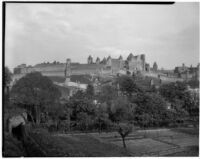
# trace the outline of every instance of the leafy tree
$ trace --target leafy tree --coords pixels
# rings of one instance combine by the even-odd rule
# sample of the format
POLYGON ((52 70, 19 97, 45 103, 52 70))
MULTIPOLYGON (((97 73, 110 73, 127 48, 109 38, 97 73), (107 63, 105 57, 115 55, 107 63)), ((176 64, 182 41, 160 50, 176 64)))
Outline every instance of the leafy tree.
POLYGON ((70 117, 71 115, 71 120, 77 124, 74 125, 77 125, 79 129, 84 130, 88 130, 90 126, 93 121, 94 116, 95 112, 95 107, 92 99, 92 97, 93 99, 90 87, 86 90, 88 90, 88 92, 79 91, 76 93, 71 97, 67 106, 71 111, 70 117))
POLYGON ((82 130, 89 130, 89 126, 93 124, 93 118, 92 120, 93 116, 88 114, 85 112, 79 112, 77 116, 77 120, 79 128, 82 130))
POLYGON ((122 76, 118 78, 119 86, 122 93, 126 95, 131 96, 133 92, 134 93, 135 92, 136 94, 139 90, 140 92, 140 90, 137 86, 133 79, 134 78, 132 78, 128 76, 122 76))
POLYGON ((4 103, 6 106, 7 108, 9 105, 9 87, 8 87, 12 79, 12 77, 11 79, 12 74, 8 68, 9 67, 4 67, 4 72, 3 77, 4 79, 3 80, 3 84, 4 94, 5 92, 4 97, 4 103))
POLYGON ((88 130, 91 125, 92 124, 94 119, 93 120, 95 113, 95 108, 93 103, 91 102, 93 101, 86 98, 78 99, 73 99, 75 98, 71 99, 70 99, 69 103, 68 108, 70 108, 71 112, 71 120, 76 123, 75 126, 76 127, 77 125, 79 129, 82 130, 88 130))
POLYGON ((196 117, 198 116, 199 106, 199 97, 198 93, 194 93, 187 91, 187 87, 186 83, 182 82, 175 82, 177 83, 172 83, 163 85, 160 89, 160 94, 164 97, 169 101, 171 102, 172 106, 172 108, 176 110, 177 116, 179 116, 179 118, 183 118, 185 117, 189 114, 191 118, 196 117))
POLYGON ((134 119, 133 116, 134 118, 134 113, 136 105, 129 102, 129 100, 125 97, 120 96, 115 100, 113 100, 111 105, 110 112, 110 116, 111 120, 115 122, 126 121, 130 121, 134 119))
POLYGON ((115 87, 110 85, 104 85, 106 86, 102 86, 101 91, 99 96, 99 100, 103 103, 104 102, 110 103, 108 102, 114 99, 116 99, 117 95, 117 91, 115 87))
POLYGON ((86 93, 87 98, 92 99, 94 96, 94 89, 93 85, 90 84, 87 86, 86 93))
POLYGON ((199 80, 193 80, 195 79, 188 81, 187 84, 192 88, 199 88, 199 80))
POLYGON ((162 85, 160 88, 160 94, 164 97, 169 101, 174 101, 172 100, 176 99, 184 100, 184 95, 187 88, 186 84, 182 82, 177 82, 175 83, 171 83, 162 85))
POLYGON ((187 92, 186 91, 185 95, 184 99, 185 98, 183 107, 189 114, 192 119, 193 117, 196 118, 196 116, 198 121, 199 113, 199 94, 194 92, 187 92))
POLYGON ((107 107, 108 107, 106 103, 101 103, 103 104, 98 105, 95 112, 95 121, 98 126, 99 132, 100 133, 102 129, 102 127, 107 128, 107 127, 110 123, 109 116, 107 109, 107 107))
POLYGON ((135 109, 135 119, 137 123, 141 126, 145 127, 154 126, 161 126, 162 124, 165 120, 166 115, 165 114, 167 110, 165 101, 160 95, 153 93, 149 93, 141 94, 143 93, 139 94, 138 93, 137 97, 134 102, 138 105, 137 106, 135 109))
POLYGON ((41 75, 42 74, 38 72, 34 72, 28 74, 17 81, 15 85, 12 87, 11 94, 12 97, 15 101, 15 103, 23 105, 30 113, 31 114, 35 117, 36 123, 40 123, 40 115, 41 111, 44 111, 47 106, 50 105, 55 104, 59 99, 61 95, 61 94, 57 88, 49 78, 41 75))
POLYGON ((61 105, 60 103, 57 103, 53 104, 46 106, 46 110, 48 113, 50 118, 51 116, 52 120, 57 121, 60 119, 65 118, 67 117, 65 117, 66 115, 66 111, 64 105, 61 105))
POLYGON ((151 126, 150 125, 152 121, 152 119, 151 114, 147 113, 143 113, 141 114, 136 115, 137 119, 136 121, 137 121, 139 125, 140 123, 140 126, 145 127, 151 126))
POLYGON ((133 128, 131 124, 121 123, 119 125, 118 132, 121 136, 122 137, 123 147, 126 148, 125 138, 131 133, 133 128))
POLYGON ((71 97, 69 98, 72 100, 81 99, 85 99, 86 97, 86 93, 81 90, 79 90, 71 97))
POLYGON ((89 115, 94 115, 95 109, 95 108, 91 100, 83 99, 71 99, 70 102, 70 107, 72 110, 72 116, 71 114, 72 120, 77 120, 78 114, 82 112, 83 112, 89 115))
POLYGON ((12 77, 11 79, 12 74, 7 66, 6 68, 5 66, 4 71, 4 87, 10 84, 10 83, 12 79, 12 77))

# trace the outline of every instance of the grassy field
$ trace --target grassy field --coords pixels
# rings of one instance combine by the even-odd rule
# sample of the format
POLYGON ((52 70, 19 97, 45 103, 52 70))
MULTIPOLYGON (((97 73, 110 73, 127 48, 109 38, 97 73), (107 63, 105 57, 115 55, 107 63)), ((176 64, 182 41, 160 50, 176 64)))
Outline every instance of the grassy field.
POLYGON ((3 156, 6 157, 17 157, 26 156, 26 152, 24 151, 22 143, 15 138, 14 138, 7 133, 4 133, 3 148, 3 156))
POLYGON ((7 134, 5 136, 4 149, 5 151, 3 152, 4 156, 19 156, 40 157, 44 156, 53 157, 114 157, 137 156, 198 156, 199 152, 198 149, 199 145, 198 140, 198 136, 191 135, 186 133, 179 132, 168 129, 152 130, 140 130, 136 132, 131 133, 126 139, 127 149, 124 149, 122 143, 121 138, 117 132, 101 133, 91 133, 67 134, 49 133, 47 130, 39 128, 39 129, 35 128, 29 135, 33 140, 28 140, 25 145, 26 149, 24 150, 22 145, 19 141, 7 134), (176 148, 175 152, 170 150, 176 148))
POLYGON ((174 157, 184 157, 182 156, 187 157, 195 157, 199 156, 199 147, 197 146, 190 146, 188 147, 187 147, 185 151, 179 152, 172 154, 171 154, 167 156, 174 157))
POLYGON ((42 145, 42 147, 46 152, 47 156, 73 157, 113 157, 130 156, 130 153, 126 150, 113 144, 102 142, 99 140, 94 138, 90 135, 84 134, 86 135, 64 135, 66 134, 60 135, 55 135, 57 134, 52 135, 48 133, 31 133, 31 137, 40 145, 42 145))
MULTIPOLYGON (((127 151, 128 149, 130 153, 131 151, 132 156, 167 156, 165 155, 172 156, 198 156, 198 154, 199 140, 198 135, 192 135, 188 133, 184 133, 189 132, 193 133, 198 131, 196 129, 192 130, 187 128, 178 128, 173 130, 169 129, 161 129, 143 130, 139 130, 132 133, 128 135, 126 139, 127 151), (183 131, 180 130, 184 130, 184 132, 183 131)), ((97 138, 101 138, 103 140, 109 141, 114 144, 119 145, 117 146, 123 147, 123 145, 120 136, 115 132, 111 132, 113 133, 104 133, 100 134, 96 133, 96 134, 93 133, 92 135, 97 138)))
POLYGON ((186 134, 199 136, 199 128, 175 128, 171 129, 172 131, 177 132, 185 133, 186 134))

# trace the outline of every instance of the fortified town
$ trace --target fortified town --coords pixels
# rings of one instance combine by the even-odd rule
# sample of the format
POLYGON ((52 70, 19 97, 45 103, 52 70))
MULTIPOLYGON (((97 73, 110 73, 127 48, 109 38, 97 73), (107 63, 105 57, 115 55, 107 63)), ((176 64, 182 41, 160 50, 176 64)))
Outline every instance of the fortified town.
POLYGON ((157 88, 162 82, 166 82, 187 81, 193 79, 198 80, 199 72, 199 64, 195 67, 186 67, 183 63, 183 65, 174 69, 174 71, 170 70, 165 70, 159 69, 157 64, 155 61, 152 68, 150 64, 146 62, 145 54, 141 54, 136 56, 134 56, 131 52, 125 60, 121 55, 116 59, 109 56, 106 58, 104 57, 101 61, 98 56, 95 61, 91 55, 87 58, 87 63, 82 64, 71 61, 71 59, 66 59, 66 63, 62 63, 54 61, 53 63, 41 63, 34 66, 26 66, 26 64, 22 64, 14 68, 14 72, 13 79, 11 86, 18 80, 22 77, 29 73, 37 71, 43 74, 41 75, 47 76, 53 80, 56 85, 70 89, 69 96, 73 95, 77 90, 86 90, 88 84, 91 83, 97 88, 97 86, 100 81, 99 79, 110 79, 103 81, 112 81, 116 76, 123 75, 131 75, 138 74, 144 77, 149 77, 149 85, 155 85, 155 81, 160 81, 157 84, 157 88))

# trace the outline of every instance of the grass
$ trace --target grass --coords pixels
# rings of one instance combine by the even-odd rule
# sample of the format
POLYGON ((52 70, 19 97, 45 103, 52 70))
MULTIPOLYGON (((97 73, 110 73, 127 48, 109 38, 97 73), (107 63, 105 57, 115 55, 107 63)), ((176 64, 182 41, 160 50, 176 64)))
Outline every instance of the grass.
POLYGON ((102 142, 99 140, 94 138, 90 135, 68 135, 60 136, 52 135, 48 133, 32 133, 31 135, 36 141, 38 143, 46 150, 47 156, 51 157, 55 156, 60 157, 107 157, 113 157, 130 156, 129 152, 123 148, 121 148, 115 145, 108 143, 102 142))
POLYGON ((48 78, 49 78, 54 82, 64 83, 65 81, 65 77, 57 76, 48 76, 48 78))
POLYGON ((187 147, 185 151, 181 152, 179 152, 172 154, 171 154, 167 156, 174 157, 190 157, 188 156, 193 157, 198 157, 199 155, 199 147, 197 146, 191 146, 187 147))
POLYGON ((23 151, 23 146, 21 142, 9 135, 8 133, 4 133, 3 146, 3 157, 17 157, 26 156, 26 154, 24 150, 23 151))
POLYGON ((191 135, 199 135, 199 128, 174 128, 170 130, 173 130, 171 131, 179 132, 191 135))

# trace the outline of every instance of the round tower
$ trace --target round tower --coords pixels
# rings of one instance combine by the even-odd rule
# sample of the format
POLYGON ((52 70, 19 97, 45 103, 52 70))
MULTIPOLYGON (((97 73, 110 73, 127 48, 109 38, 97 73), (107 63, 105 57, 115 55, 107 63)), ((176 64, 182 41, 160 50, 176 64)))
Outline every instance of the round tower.
POLYGON ((141 54, 142 66, 142 70, 145 71, 145 62, 146 64, 145 54, 141 54))
POLYGON ((66 83, 68 81, 69 82, 70 81, 71 71, 71 59, 68 58, 66 61, 65 72, 66 83))

